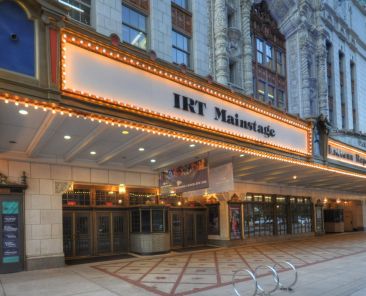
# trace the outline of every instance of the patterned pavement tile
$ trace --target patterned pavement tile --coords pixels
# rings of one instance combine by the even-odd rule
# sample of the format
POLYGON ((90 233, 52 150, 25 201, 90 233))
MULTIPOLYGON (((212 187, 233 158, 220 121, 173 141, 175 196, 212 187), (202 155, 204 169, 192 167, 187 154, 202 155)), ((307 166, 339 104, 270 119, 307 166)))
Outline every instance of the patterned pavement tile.
MULTIPOLYGON (((231 284, 234 272, 244 268, 253 270, 260 265, 276 265, 276 269, 280 272, 285 272, 289 267, 282 262, 289 261, 299 268, 336 259, 366 251, 366 233, 352 233, 350 234, 308 238, 300 241, 283 241, 274 243, 246 246, 240 246, 187 254, 175 254, 149 259, 139 259, 127 261, 117 261, 97 264, 92 267, 156 294, 161 296, 176 295, 180 296, 193 294, 200 291, 204 291, 231 284)), ((237 280, 249 280, 248 275, 244 273, 238 273, 237 280)), ((268 274, 268 270, 260 269, 257 274, 262 275, 268 274)))

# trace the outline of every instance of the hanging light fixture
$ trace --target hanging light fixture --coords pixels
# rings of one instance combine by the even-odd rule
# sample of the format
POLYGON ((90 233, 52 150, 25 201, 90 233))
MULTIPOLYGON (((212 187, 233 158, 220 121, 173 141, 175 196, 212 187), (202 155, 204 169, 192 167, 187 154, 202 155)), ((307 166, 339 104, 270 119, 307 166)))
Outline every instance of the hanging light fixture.
POLYGON ((125 184, 119 184, 119 186, 118 190, 119 194, 125 194, 126 192, 126 188, 125 184))

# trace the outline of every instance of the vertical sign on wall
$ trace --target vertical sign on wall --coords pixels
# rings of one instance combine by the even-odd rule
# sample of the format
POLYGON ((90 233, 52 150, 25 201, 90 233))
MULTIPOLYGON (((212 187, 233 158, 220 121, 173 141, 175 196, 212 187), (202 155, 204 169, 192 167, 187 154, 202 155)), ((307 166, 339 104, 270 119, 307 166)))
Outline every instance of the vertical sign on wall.
POLYGON ((18 263, 20 260, 20 247, 19 215, 19 201, 2 201, 2 239, 3 243, 2 248, 3 253, 2 256, 2 260, 4 264, 9 263, 18 263))

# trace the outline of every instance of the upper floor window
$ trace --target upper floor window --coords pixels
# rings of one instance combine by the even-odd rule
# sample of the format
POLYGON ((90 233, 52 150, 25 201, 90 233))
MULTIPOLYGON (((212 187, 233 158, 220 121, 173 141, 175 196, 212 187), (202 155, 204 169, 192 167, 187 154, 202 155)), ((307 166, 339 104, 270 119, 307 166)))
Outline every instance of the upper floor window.
POLYGON ((172 33, 172 52, 173 62, 179 64, 184 64, 188 66, 189 68, 190 64, 189 60, 190 54, 190 39, 187 37, 173 30, 172 33))
POLYGON ((283 76, 284 76, 285 73, 284 68, 284 55, 282 51, 281 50, 277 50, 276 67, 276 69, 277 73, 283 76))
POLYGON ((273 67, 273 47, 267 43, 266 42, 266 47, 265 45, 266 51, 266 64, 268 67, 268 68, 272 69, 273 67))
POLYGON ((186 0, 172 0, 172 2, 185 9, 188 9, 188 1, 186 0))
POLYGON ((125 42, 143 49, 147 49, 147 44, 146 21, 146 16, 122 4, 122 25, 123 35, 122 33, 123 41, 125 42))
POLYGON ((75 20, 85 24, 90 25, 90 22, 91 0, 62 0, 65 4, 63 5, 70 6, 71 10, 67 13, 71 18, 75 20))
POLYGON ((263 64, 263 58, 264 48, 263 50, 264 45, 263 41, 257 38, 256 41, 256 46, 257 58, 257 62, 261 64, 263 64))

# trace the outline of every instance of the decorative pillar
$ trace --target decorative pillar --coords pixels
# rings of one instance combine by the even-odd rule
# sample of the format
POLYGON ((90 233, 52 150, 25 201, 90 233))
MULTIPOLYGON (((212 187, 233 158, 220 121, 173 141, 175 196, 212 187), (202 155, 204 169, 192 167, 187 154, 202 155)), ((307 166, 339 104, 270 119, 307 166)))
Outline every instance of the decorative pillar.
POLYGON ((252 6, 251 0, 243 0, 241 7, 242 26, 243 46, 243 54, 244 86, 244 90, 247 95, 253 96, 253 79, 252 56, 251 31, 250 17, 251 15, 251 4, 252 6))
POLYGON ((329 114, 328 93, 328 89, 327 66, 327 54, 325 40, 321 33, 318 38, 316 54, 318 66, 317 69, 318 83, 318 90, 319 114, 323 114, 325 117, 329 118, 329 114))
POLYGON ((312 113, 310 101, 310 90, 311 82, 310 84, 311 56, 309 53, 309 39, 308 41, 309 36, 307 31, 303 29, 300 32, 300 59, 301 85, 301 92, 302 110, 299 110, 301 117, 305 118, 310 117, 312 113))
POLYGON ((215 0, 214 11, 214 18, 213 23, 214 27, 215 49, 214 51, 215 65, 216 81, 224 85, 227 85, 229 80, 229 62, 227 48, 228 43, 227 32, 228 28, 226 6, 226 0, 215 0))

